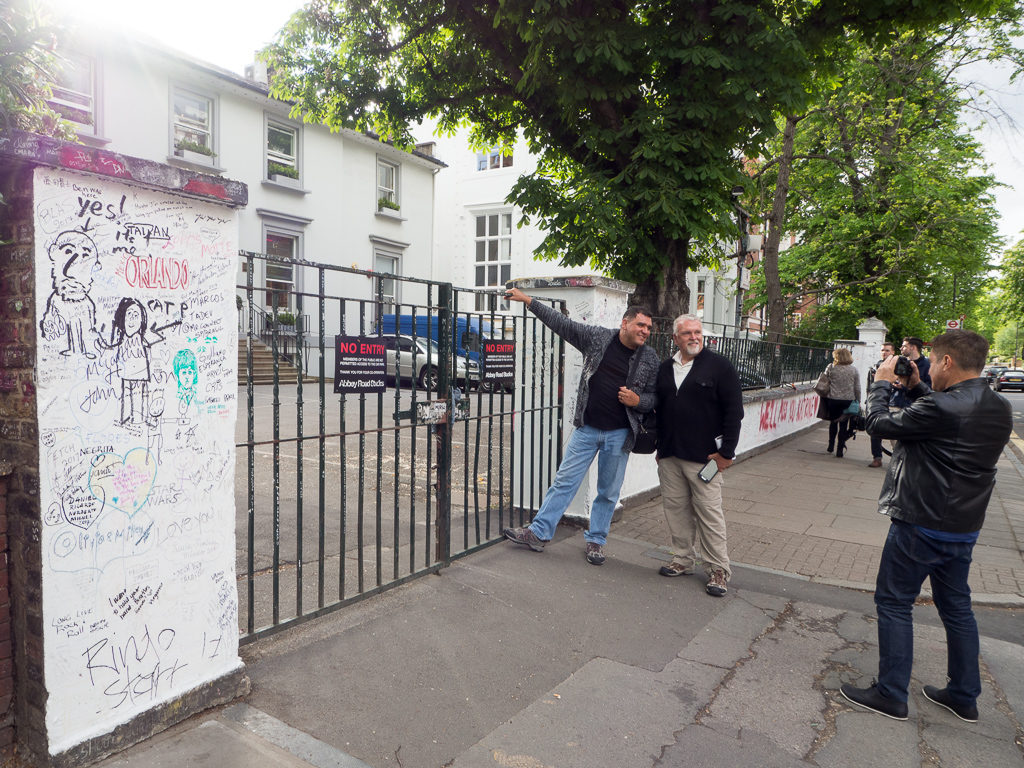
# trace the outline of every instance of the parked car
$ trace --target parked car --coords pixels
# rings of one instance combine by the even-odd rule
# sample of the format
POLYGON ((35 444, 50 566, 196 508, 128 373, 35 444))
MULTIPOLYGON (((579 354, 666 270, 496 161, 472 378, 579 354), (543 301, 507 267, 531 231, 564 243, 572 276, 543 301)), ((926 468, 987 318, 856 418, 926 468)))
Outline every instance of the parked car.
MULTIPOLYGON (((440 351, 436 342, 425 337, 415 338, 403 335, 385 335, 383 339, 387 352, 387 369, 389 378, 395 378, 396 363, 399 378, 413 380, 420 387, 434 392, 437 388, 438 382, 440 351)), ((479 364, 460 354, 456 360, 456 378, 460 386, 465 388, 468 380, 470 385, 475 386, 479 381, 479 364)))
POLYGON ((1005 369, 997 376, 994 387, 996 391, 1002 391, 1006 389, 1015 389, 1024 391, 1024 370, 1020 369, 1005 369))
POLYGON ((1009 369, 1009 366, 995 364, 984 369, 983 374, 987 377, 990 384, 995 384, 1000 374, 1009 369))

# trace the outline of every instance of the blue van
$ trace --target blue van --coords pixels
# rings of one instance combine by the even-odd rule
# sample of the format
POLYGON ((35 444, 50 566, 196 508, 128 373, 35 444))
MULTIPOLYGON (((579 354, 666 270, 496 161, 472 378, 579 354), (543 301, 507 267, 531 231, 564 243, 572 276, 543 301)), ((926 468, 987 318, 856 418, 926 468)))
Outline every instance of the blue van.
MULTIPOLYGON (((482 338, 491 338, 491 322, 475 316, 458 315, 453 320, 453 341, 456 354, 479 364, 482 338)), ((398 334, 413 336, 413 315, 399 315, 396 328, 396 314, 385 314, 380 317, 380 332, 385 335, 398 334)), ((437 315, 416 315, 415 320, 416 335, 422 337, 427 336, 440 344, 439 333, 439 319, 437 315)))

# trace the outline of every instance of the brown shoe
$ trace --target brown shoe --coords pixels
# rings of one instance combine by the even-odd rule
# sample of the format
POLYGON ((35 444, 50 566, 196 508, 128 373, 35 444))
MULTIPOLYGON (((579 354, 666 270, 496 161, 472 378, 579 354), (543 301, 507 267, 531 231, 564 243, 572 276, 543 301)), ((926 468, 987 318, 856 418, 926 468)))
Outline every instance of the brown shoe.
POLYGON ((659 571, 660 575, 668 577, 675 577, 685 575, 692 575, 694 572, 694 566, 685 566, 676 562, 672 562, 668 565, 662 566, 659 571))
POLYGON ((882 467, 882 462, 881 458, 874 458, 872 462, 868 466, 871 468, 878 468, 882 467))
POLYGON ((727 585, 725 572, 721 570, 714 570, 711 574, 708 582, 706 586, 706 590, 707 594, 717 597, 724 596, 727 592, 727 585))

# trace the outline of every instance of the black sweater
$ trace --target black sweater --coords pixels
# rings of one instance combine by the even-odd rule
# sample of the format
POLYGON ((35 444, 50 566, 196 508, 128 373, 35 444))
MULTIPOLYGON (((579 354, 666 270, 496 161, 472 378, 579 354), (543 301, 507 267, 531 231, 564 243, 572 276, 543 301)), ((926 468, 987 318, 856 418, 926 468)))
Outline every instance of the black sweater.
POLYGON ((705 463, 710 454, 717 452, 724 458, 734 458, 739 437, 743 413, 742 390, 737 372, 726 358, 706 348, 694 358, 691 369, 677 392, 672 359, 664 361, 659 368, 656 381, 658 436, 658 457, 673 456, 683 460, 705 463), (715 439, 722 436, 722 448, 716 448, 715 439))

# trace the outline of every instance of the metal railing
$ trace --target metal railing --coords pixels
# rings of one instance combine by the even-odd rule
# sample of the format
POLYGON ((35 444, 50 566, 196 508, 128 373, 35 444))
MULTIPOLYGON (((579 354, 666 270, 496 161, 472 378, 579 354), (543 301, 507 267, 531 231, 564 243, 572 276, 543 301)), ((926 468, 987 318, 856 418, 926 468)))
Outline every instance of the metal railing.
POLYGON ((240 342, 243 355, 238 398, 246 405, 236 430, 238 527, 248 541, 237 562, 241 643, 248 643, 446 567, 455 559, 501 540, 503 527, 527 523, 550 483, 561 452, 562 343, 531 314, 513 318, 476 310, 478 291, 453 288, 450 284, 241 252, 246 264, 240 342), (281 293, 253 284, 259 261, 288 264, 294 271, 305 270, 305 290, 290 290, 287 301, 295 310, 296 368, 312 370, 312 382, 280 368, 282 330, 261 307, 281 293), (481 387, 481 369, 471 376, 462 330, 488 329, 510 330, 515 343, 515 386, 481 387), (334 391, 339 346, 347 336, 385 348, 386 373, 378 391, 334 391), (266 338, 273 356, 272 387, 253 387, 254 348, 266 338), (424 343, 427 370, 406 370, 397 351, 404 339, 424 343), (400 286, 401 301, 388 300, 382 290, 385 280, 400 286), (393 318, 392 330, 385 330, 385 314, 393 318))
MULTIPOLYGON (((722 324, 706 323, 704 327, 704 345, 729 359, 739 374, 744 390, 763 389, 784 385, 792 385, 815 380, 831 361, 834 344, 788 335, 757 333, 722 324)), ((673 318, 654 318, 655 330, 646 342, 665 360, 676 351, 673 339, 673 318)))
POLYGON ((276 315, 273 309, 267 311, 257 306, 252 306, 252 314, 243 300, 238 310, 240 336, 247 335, 262 342, 268 349, 276 346, 279 354, 286 362, 296 367, 300 357, 303 362, 302 375, 308 375, 308 362, 310 358, 310 345, 308 339, 310 328, 310 318, 308 314, 295 315, 285 309, 278 309, 276 315), (290 323, 284 322, 290 318, 294 321, 290 323), (300 347, 303 353, 299 355, 300 347))

